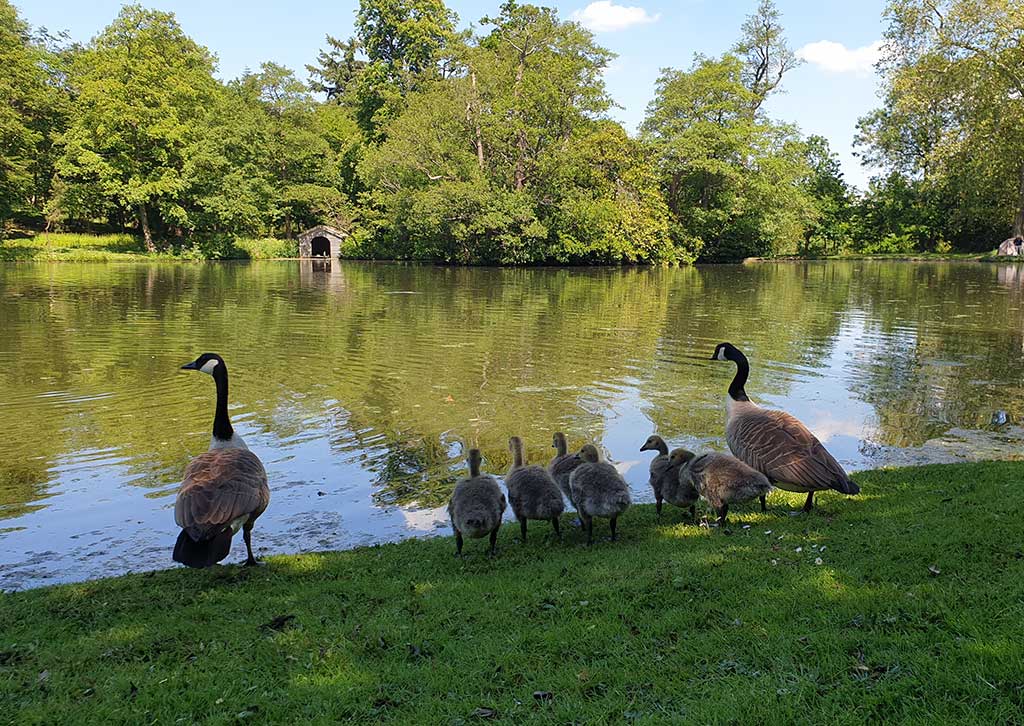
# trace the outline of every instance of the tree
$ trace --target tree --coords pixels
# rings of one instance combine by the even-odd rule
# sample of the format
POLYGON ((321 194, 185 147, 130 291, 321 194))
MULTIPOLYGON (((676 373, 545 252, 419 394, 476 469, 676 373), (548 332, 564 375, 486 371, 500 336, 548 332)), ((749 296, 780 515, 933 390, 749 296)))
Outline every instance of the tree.
POLYGON ((356 19, 356 33, 360 47, 367 56, 367 63, 356 75, 352 102, 356 109, 356 116, 365 132, 372 138, 379 136, 381 129, 401 112, 402 101, 421 81, 435 77, 449 44, 455 37, 456 15, 445 6, 443 0, 362 0, 356 19))
POLYGON ((886 53, 879 65, 885 84, 884 108, 862 119, 860 141, 867 159, 887 169, 920 179, 919 192, 949 214, 931 241, 943 236, 957 240, 961 246, 992 246, 992 234, 1024 234, 1024 126, 1020 122, 1024 109, 1024 6, 1015 0, 891 0, 887 7, 886 53))
POLYGON ((758 7, 745 21, 741 29, 742 36, 731 51, 744 62, 742 78, 744 84, 751 94, 751 111, 756 112, 767 98, 778 90, 785 74, 803 63, 788 45, 781 22, 781 15, 771 0, 760 0, 758 7))
POLYGON ((78 94, 72 121, 65 137, 65 151, 57 166, 64 186, 89 186, 118 207, 133 212, 148 250, 155 251, 154 229, 188 224, 182 195, 190 183, 183 173, 186 163, 184 152, 199 133, 218 86, 213 78, 214 60, 209 52, 184 35, 173 14, 147 10, 137 5, 124 6, 115 21, 100 33, 74 62, 70 79, 78 94))
POLYGON ((48 36, 33 37, 27 24, 19 17, 16 9, 6 0, 0 0, 0 84, 0 177, 0 229, 6 220, 16 215, 39 219, 51 187, 53 158, 52 150, 55 139, 66 123, 69 98, 63 85, 62 66, 63 59, 59 48, 47 48, 48 36))
POLYGON ((326 39, 328 49, 319 51, 316 65, 305 65, 311 77, 309 85, 311 90, 318 93, 325 93, 328 101, 341 102, 366 65, 365 61, 357 59, 356 55, 360 50, 360 44, 357 38, 350 38, 346 41, 341 41, 327 34, 326 39))

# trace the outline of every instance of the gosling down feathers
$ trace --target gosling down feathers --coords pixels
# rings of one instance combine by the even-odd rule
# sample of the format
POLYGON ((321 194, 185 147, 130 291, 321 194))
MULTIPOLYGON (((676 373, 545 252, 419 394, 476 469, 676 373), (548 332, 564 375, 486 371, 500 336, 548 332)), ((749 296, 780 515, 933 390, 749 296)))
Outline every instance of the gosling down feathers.
POLYGON ((587 443, 578 454, 582 462, 572 473, 570 477, 571 498, 587 531, 588 545, 593 543, 593 517, 608 517, 612 541, 616 539, 616 529, 617 519, 631 504, 629 489, 624 479, 613 466, 602 460, 596 446, 587 443))
POLYGON ((522 541, 527 540, 527 521, 530 519, 550 521, 556 534, 560 538, 559 518, 564 509, 562 494, 558 486, 547 469, 539 465, 525 465, 523 442, 520 437, 514 436, 509 439, 509 448, 514 461, 505 479, 509 502, 516 517, 520 524, 522 541))
POLYGON ((556 449, 556 454, 549 463, 548 470, 560 489, 567 499, 572 500, 569 484, 569 479, 572 471, 582 462, 575 452, 567 454, 567 442, 564 432, 554 432, 552 446, 556 449))
POLYGON ((726 435, 729 448, 737 458, 766 476, 774 486, 789 491, 807 493, 804 511, 809 511, 813 506, 814 492, 830 489, 849 495, 859 494, 860 488, 846 473, 842 467, 805 425, 791 415, 781 411, 764 409, 750 401, 745 391, 745 386, 749 373, 749 364, 744 354, 730 343, 719 343, 712 359, 734 362, 738 368, 728 390, 726 435))
POLYGON ((448 511, 456 539, 457 555, 461 555, 463 546, 463 537, 480 538, 486 535, 490 535, 490 554, 495 555, 497 538, 506 504, 506 500, 495 477, 480 473, 481 455, 479 449, 471 449, 468 456, 469 477, 463 479, 456 485, 448 505, 448 511))
POLYGON ((715 510, 720 525, 725 523, 729 505, 759 498, 762 511, 766 510, 765 498, 771 487, 767 477, 734 457, 719 453, 709 453, 698 456, 684 449, 677 449, 672 452, 671 460, 674 465, 679 467, 678 476, 679 485, 700 495, 715 510))
POLYGON ((662 477, 661 490, 664 500, 675 506, 689 510, 691 518, 696 518, 696 503, 699 498, 699 493, 691 479, 684 475, 683 468, 688 452, 684 449, 673 449, 668 456, 667 467, 662 477))
POLYGON ((173 551, 173 560, 190 567, 204 568, 221 561, 228 555, 233 535, 242 528, 247 551, 246 566, 259 564, 252 551, 251 532, 255 521, 268 507, 270 496, 266 472, 259 458, 249 450, 242 439, 232 428, 227 411, 228 375, 225 363, 218 354, 205 353, 192 362, 181 367, 186 370, 196 370, 212 376, 216 384, 217 401, 210 449, 192 460, 186 469, 175 503, 175 522, 181 529, 173 551))
MULTIPOLYGON (((649 467, 649 483, 655 495, 657 516, 661 516, 663 499, 663 491, 665 476, 670 467, 669 460, 669 450, 665 441, 659 435, 651 435, 640 449, 641 452, 651 450, 659 452, 651 461, 649 467)), ((677 472, 673 471, 673 475, 677 472)))

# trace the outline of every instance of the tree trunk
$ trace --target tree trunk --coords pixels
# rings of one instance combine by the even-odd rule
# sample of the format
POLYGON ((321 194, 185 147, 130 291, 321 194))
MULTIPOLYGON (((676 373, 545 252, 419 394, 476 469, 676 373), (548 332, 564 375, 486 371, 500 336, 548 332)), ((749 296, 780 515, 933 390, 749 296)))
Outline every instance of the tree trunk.
POLYGON ((485 167, 485 161, 483 141, 479 118, 480 116, 480 103, 477 91, 476 77, 475 71, 470 74, 476 111, 473 121, 475 132, 475 142, 479 168, 482 173, 485 167))
POLYGON ((1013 228, 1012 232, 1014 237, 1024 237, 1024 165, 1022 165, 1020 171, 1020 182, 1017 209, 1017 212, 1013 224, 1013 228))
POLYGON ((156 248, 153 240, 148 218, 148 213, 145 204, 137 204, 136 211, 138 220, 144 239, 147 252, 152 253, 156 253, 156 248))
MULTIPOLYGON (((517 139, 518 156, 516 160, 514 171, 514 187, 517 191, 522 189, 525 184, 525 160, 528 144, 525 129, 519 128, 517 139)), ((514 96, 517 102, 520 97, 521 87, 525 69, 526 56, 525 49, 520 54, 519 63, 516 74, 514 96)), ((520 109, 517 114, 521 127, 523 122, 520 109)))

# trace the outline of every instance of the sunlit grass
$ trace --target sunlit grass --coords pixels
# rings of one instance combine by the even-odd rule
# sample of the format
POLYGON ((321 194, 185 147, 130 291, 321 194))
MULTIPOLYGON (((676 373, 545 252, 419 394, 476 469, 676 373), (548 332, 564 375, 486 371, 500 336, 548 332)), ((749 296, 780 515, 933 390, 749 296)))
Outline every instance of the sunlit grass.
POLYGON ((791 516, 803 497, 773 493, 767 515, 748 507, 731 517, 730 534, 690 524, 684 512, 668 507, 659 523, 651 506, 634 506, 620 522, 621 541, 587 548, 566 514, 564 542, 538 535, 523 547, 512 525, 502 530, 498 558, 490 559, 480 541, 467 542, 465 559, 457 560, 449 536, 344 552, 272 557, 266 567, 250 570, 229 566, 206 571, 171 570, 0 596, 0 713, 11 723, 337 722, 366 723, 784 723, 831 722, 1002 723, 1016 721, 1024 704, 1024 550, 1024 463, 986 463, 858 473, 864 496, 848 499, 826 493, 812 514, 791 516))
POLYGON ((183 244, 159 244, 160 250, 155 253, 147 252, 142 239, 128 234, 111 234, 97 235, 66 233, 43 233, 29 237, 0 240, 0 261, 71 261, 75 262, 104 261, 109 262, 154 259, 263 259, 297 257, 297 242, 293 240, 269 238, 228 238, 183 244))

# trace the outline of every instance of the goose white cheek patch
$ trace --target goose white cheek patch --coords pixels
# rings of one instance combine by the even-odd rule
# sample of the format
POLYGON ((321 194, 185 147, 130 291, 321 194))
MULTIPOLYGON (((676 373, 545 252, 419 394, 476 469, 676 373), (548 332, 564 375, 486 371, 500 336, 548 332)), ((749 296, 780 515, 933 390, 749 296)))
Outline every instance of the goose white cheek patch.
POLYGON ((718 350, 718 352, 717 359, 722 361, 726 360, 724 348, 718 350))
POLYGON ((200 368, 201 372, 212 375, 215 368, 218 364, 218 360, 212 359, 208 361, 200 368))

